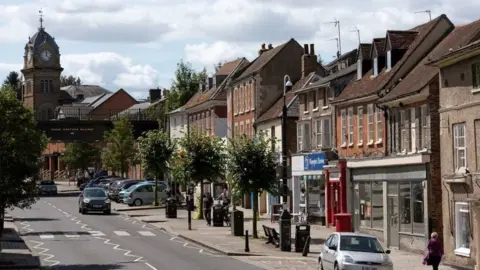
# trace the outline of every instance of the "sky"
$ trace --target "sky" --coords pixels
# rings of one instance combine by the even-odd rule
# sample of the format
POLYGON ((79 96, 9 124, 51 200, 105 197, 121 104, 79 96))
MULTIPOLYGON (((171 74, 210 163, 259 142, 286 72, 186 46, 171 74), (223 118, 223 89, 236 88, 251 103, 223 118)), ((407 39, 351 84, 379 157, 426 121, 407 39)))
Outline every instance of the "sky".
POLYGON ((100 85, 112 91, 123 88, 137 98, 147 97, 149 88, 169 88, 172 82, 177 63, 181 60, 191 63, 193 68, 200 70, 204 67, 212 74, 216 64, 242 57, 254 60, 262 43, 276 46, 294 38, 301 44, 315 44, 316 53, 326 62, 333 60, 337 50, 338 29, 331 22, 339 20, 341 32, 341 52, 345 53, 358 47, 358 29, 362 43, 370 43, 374 37, 384 37, 387 30, 406 30, 429 20, 428 13, 418 11, 430 10, 432 19, 444 13, 456 24, 462 24, 479 19, 480 0, 341 0, 332 1, 292 0, 71 0, 0 0, 0 75, 3 79, 12 70, 21 71, 25 44, 39 26, 39 9, 44 13, 44 29, 54 37, 60 48, 63 75, 79 76, 85 84, 100 85))

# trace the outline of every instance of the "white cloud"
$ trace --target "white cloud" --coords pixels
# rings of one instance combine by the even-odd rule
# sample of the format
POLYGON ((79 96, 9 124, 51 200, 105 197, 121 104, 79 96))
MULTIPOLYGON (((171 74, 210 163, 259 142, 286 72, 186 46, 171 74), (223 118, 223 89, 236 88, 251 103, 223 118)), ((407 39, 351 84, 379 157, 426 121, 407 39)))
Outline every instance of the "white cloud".
POLYGON ((210 44, 205 43, 189 45, 188 43, 185 47, 185 59, 189 62, 195 63, 199 63, 205 67, 210 68, 214 65, 220 62, 233 60, 239 57, 246 57, 250 59, 256 56, 252 53, 252 50, 246 51, 245 48, 237 44, 223 41, 220 41, 210 44))

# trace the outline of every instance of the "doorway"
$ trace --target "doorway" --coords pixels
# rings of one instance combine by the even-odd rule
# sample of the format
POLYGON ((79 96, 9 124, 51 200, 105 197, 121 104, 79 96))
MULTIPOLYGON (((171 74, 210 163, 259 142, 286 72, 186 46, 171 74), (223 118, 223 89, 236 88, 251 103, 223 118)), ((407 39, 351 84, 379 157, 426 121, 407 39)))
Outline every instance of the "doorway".
POLYGON ((388 226, 389 230, 388 237, 388 247, 399 247, 399 208, 398 187, 398 183, 389 183, 388 186, 387 202, 388 210, 388 226))

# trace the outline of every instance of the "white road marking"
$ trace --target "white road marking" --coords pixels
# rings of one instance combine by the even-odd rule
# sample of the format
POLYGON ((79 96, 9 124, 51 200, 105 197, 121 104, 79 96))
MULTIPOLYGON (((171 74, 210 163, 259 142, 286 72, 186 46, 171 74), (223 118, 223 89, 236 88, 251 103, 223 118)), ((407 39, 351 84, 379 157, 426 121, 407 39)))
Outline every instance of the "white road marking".
POLYGON ((58 208, 54 205, 52 205, 53 208, 58 208))
POLYGON ((27 223, 29 222, 25 221, 20 223, 22 225, 22 229, 26 231, 28 233, 30 233, 34 231, 33 229, 29 228, 31 225, 27 223))
POLYGON ((42 242, 41 242, 30 240, 30 242, 34 243, 37 245, 32 248, 37 249, 41 249, 42 251, 37 253, 40 255, 44 256, 43 261, 50 263, 50 266, 54 266, 60 263, 61 262, 51 259, 54 258, 54 255, 46 253, 49 249, 40 247, 45 244, 42 242))
POLYGON ((143 236, 156 236, 155 234, 149 231, 139 231, 138 233, 143 236))
POLYGON ((74 233, 67 233, 63 234, 66 236, 64 237, 71 238, 77 238, 81 236, 77 233, 73 232, 74 233))
POLYGON ((40 239, 53 239, 54 237, 54 235, 52 234, 40 234, 40 239))
POLYGON ((101 236, 105 236, 105 234, 99 231, 89 231, 88 233, 92 236, 97 237, 101 236))
POLYGON ((115 234, 119 236, 130 236, 130 234, 128 232, 124 231, 114 231, 115 234))
POLYGON ((133 261, 135 262, 142 261, 143 257, 135 255, 132 255, 130 250, 127 250, 120 248, 120 245, 112 243, 110 243, 110 239, 108 239, 100 237, 94 237, 97 239, 101 240, 105 240, 104 244, 106 244, 114 246, 113 249, 116 250, 125 251, 124 256, 132 257, 136 257, 137 258, 133 261))
POLYGON ((144 263, 153 270, 159 270, 157 269, 150 264, 146 262, 144 263))

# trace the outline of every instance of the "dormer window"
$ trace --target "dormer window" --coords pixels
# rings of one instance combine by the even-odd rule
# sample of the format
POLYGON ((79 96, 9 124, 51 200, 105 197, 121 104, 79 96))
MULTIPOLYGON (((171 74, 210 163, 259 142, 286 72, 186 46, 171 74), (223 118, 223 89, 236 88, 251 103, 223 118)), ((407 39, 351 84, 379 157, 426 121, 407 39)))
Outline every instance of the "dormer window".
POLYGON ((373 76, 377 76, 378 74, 378 59, 376 56, 373 60, 373 76))
POLYGON ((387 71, 391 69, 392 62, 391 55, 391 51, 389 51, 391 50, 387 51, 387 58, 386 56, 387 60, 385 61, 387 61, 386 66, 387 64, 387 71))
POLYGON ((357 80, 360 80, 362 77, 362 60, 359 59, 357 62, 357 80))

